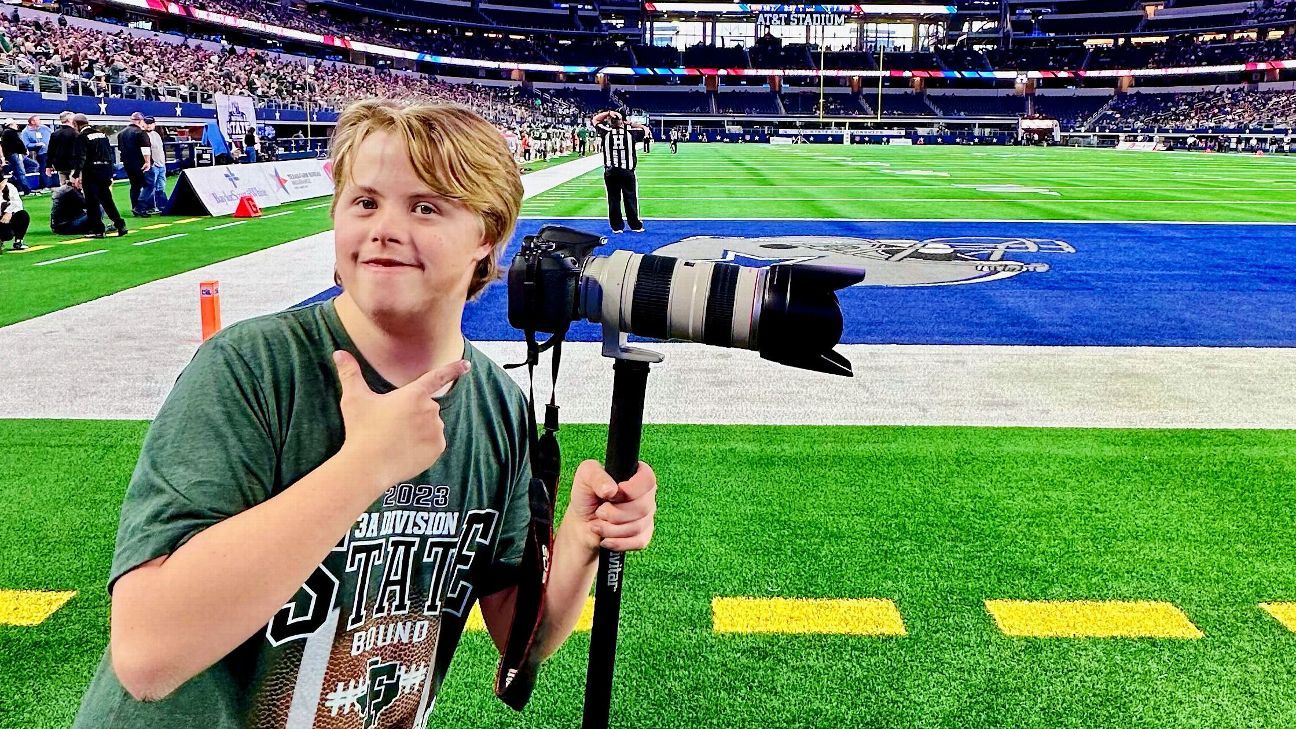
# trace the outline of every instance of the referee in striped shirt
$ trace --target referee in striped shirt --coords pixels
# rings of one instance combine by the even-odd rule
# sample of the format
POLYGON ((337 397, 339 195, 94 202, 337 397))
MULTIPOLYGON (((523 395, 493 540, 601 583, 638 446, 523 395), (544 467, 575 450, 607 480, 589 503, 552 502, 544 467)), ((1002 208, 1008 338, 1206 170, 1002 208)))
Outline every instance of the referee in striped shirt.
POLYGON ((592 125, 601 136, 605 184, 607 192, 610 225, 614 233, 623 233, 625 221, 633 232, 643 232, 644 228, 639 216, 635 170, 637 160, 636 143, 643 141, 649 132, 647 128, 638 124, 627 124, 618 111, 605 111, 592 116, 592 125), (622 204, 624 200, 626 222, 622 216, 622 204))

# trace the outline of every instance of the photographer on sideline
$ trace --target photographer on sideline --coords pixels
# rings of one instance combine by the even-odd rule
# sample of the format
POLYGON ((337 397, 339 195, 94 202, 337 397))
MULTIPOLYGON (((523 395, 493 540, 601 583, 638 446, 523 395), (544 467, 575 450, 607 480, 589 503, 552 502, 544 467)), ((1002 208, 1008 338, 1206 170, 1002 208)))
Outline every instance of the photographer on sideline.
POLYGON ((591 123, 600 136, 605 170, 604 177, 608 200, 610 226, 614 233, 623 233, 622 204, 624 200, 625 216, 632 232, 645 232, 639 213, 635 171, 637 163, 636 143, 644 140, 648 133, 647 127, 637 124, 627 124, 618 111, 605 111, 592 116, 591 123))
MULTIPOLYGON (((497 647, 504 645, 514 612, 522 556, 531 518, 528 404, 519 386, 461 334, 464 305, 494 279, 521 207, 522 180, 498 130, 467 108, 445 105, 404 107, 384 100, 355 103, 340 117, 333 137, 336 276, 343 290, 336 299, 239 322, 201 345, 151 425, 124 502, 109 586, 112 595, 111 640, 81 706, 74 728, 110 727, 225 727, 340 726, 386 728, 424 727, 474 601, 497 647), (367 686, 354 701, 337 698, 341 686, 367 686)), ((595 577, 600 546, 619 551, 643 549, 653 533, 656 478, 647 466, 619 485, 593 460, 577 468, 568 507, 556 534, 535 653, 541 659, 557 650, 573 629, 595 577)))

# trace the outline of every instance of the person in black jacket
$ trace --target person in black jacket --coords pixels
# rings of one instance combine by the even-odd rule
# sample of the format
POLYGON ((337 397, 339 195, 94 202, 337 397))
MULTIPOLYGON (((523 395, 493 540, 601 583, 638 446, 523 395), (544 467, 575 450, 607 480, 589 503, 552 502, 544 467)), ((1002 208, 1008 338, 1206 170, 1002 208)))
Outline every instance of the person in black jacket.
POLYGON ((48 168, 45 173, 51 177, 57 172, 60 185, 65 185, 69 183, 74 147, 77 133, 72 124, 73 112, 65 111, 58 116, 59 126, 54 131, 50 139, 47 158, 48 168))
POLYGON ((24 162, 27 152, 26 144, 22 141, 17 123, 13 118, 6 118, 3 124, 3 132, 0 132, 0 149, 9 165, 11 177, 15 186, 22 195, 30 194, 31 190, 27 182, 24 162))
POLYGON ((100 208, 115 224, 118 237, 127 234, 127 227, 115 204, 111 192, 114 170, 113 151, 107 135, 92 125, 85 114, 76 114, 73 119, 78 132, 77 143, 74 149, 71 177, 74 186, 79 185, 84 193, 91 237, 102 238, 106 234, 100 208))
POLYGON ((141 201, 141 192, 149 186, 145 170, 152 166, 148 157, 150 144, 147 133, 143 131, 144 123, 144 114, 135 111, 130 118, 132 122, 117 135, 117 146, 121 161, 130 183, 130 198, 133 216, 149 217, 152 201, 141 201))
POLYGON ((258 161, 258 151, 259 141, 254 126, 249 126, 245 134, 244 139, 245 163, 254 163, 258 161))
POLYGON ((63 235, 82 235, 91 232, 85 201, 83 193, 72 184, 66 184, 53 191, 50 214, 50 230, 56 234, 63 235))

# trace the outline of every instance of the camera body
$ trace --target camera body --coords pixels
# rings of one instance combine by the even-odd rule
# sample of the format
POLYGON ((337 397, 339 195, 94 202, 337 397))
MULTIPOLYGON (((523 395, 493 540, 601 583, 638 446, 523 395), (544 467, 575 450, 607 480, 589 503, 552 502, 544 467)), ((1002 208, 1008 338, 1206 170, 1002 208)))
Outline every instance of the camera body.
POLYGON ((606 238, 560 226, 546 225, 537 234, 525 236, 521 249, 512 262, 508 274, 508 316, 510 324, 516 328, 553 334, 565 331, 572 321, 581 318, 579 308, 579 282, 585 263, 594 249, 605 244, 606 238))

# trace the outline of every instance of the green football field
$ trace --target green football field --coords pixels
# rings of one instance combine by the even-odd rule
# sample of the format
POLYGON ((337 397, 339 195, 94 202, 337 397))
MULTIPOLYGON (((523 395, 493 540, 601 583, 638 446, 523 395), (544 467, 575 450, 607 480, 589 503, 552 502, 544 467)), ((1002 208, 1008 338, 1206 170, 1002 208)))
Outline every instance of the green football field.
MULTIPOLYGON (((614 727, 1098 727, 1288 727, 1296 725, 1296 608, 1296 537, 1292 516, 1296 431, 981 427, 850 427, 804 425, 651 425, 645 430, 643 456, 659 474, 659 525, 650 549, 628 557, 613 706, 614 727), (818 629, 719 629, 726 598, 804 598, 824 607, 818 629), (1050 637, 1014 634, 996 601, 1082 601, 1079 634, 1050 637), (880 602, 891 608, 893 621, 864 629, 846 617, 851 605, 880 602), (1100 604, 1148 607, 1150 616, 1103 622, 1100 604)), ((1296 222, 1296 159, 1056 149, 691 145, 672 156, 663 144, 641 160, 639 188, 645 218, 781 218, 1296 222)), ((0 727, 67 727, 107 640, 109 604, 105 588, 120 504, 147 422, 95 420, 0 420, 0 717, 0 727), (6 591, 74 592, 38 625, 5 625, 6 591)), ((170 226, 99 241, 64 244, 48 234, 28 236, 42 251, 0 257, 0 327, 330 228, 323 200, 267 210, 292 214, 209 231, 228 220, 149 219, 170 226), (101 248, 105 253, 39 266, 33 265, 101 248), (177 231, 185 237, 132 246, 177 231)), ((569 727, 579 725, 589 633, 579 632, 543 669, 537 694, 524 714, 513 713, 491 696, 496 651, 482 632, 466 634, 437 704, 433 727, 569 727)), ((596 217, 606 213, 597 170, 527 201, 523 214, 535 217, 596 217)), ((566 483, 580 459, 602 457, 606 428, 574 423, 561 430, 566 483)), ((1042 631, 1048 618, 1027 616, 1017 627, 1042 631)), ((34 198, 27 205, 41 221, 49 202, 34 198)))

